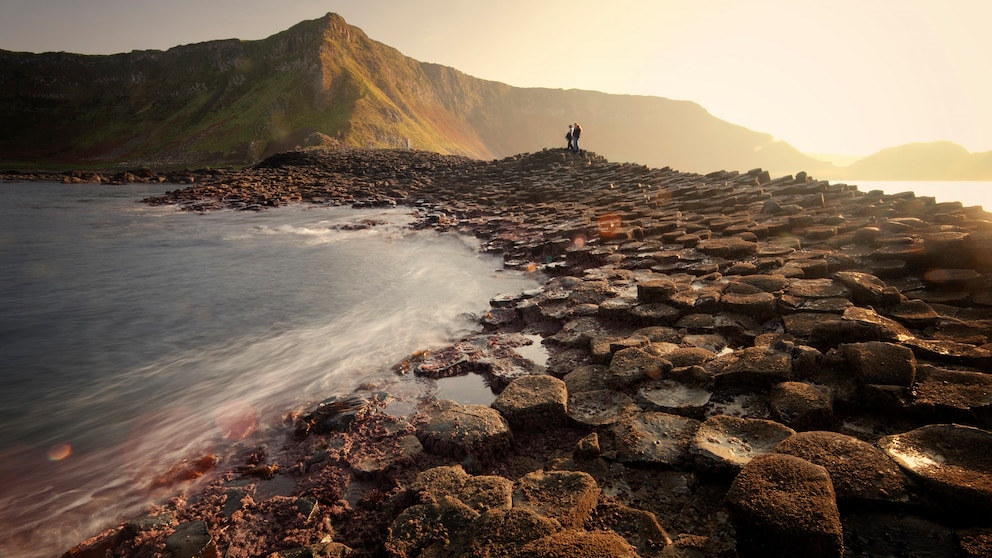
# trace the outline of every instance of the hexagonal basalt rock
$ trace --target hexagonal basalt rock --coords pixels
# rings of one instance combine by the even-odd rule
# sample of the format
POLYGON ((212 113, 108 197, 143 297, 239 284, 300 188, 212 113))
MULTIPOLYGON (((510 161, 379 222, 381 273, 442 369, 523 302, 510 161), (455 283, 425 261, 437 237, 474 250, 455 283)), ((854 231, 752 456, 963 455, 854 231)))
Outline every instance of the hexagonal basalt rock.
POLYGON ((829 473, 838 499, 850 501, 899 504, 908 501, 907 479, 896 463, 875 446, 850 436, 827 431, 812 431, 799 433, 784 440, 774 448, 772 452, 795 456, 824 467, 829 473))
POLYGON ((617 534, 609 532, 597 532, 575 531, 570 530, 557 533, 531 542, 524 546, 516 556, 520 558, 536 558, 585 557, 636 558, 640 555, 635 548, 617 534))
POLYGON ((419 474, 410 488, 415 491, 426 493, 434 501, 446 496, 454 497, 471 508, 480 512, 491 509, 509 509, 512 504, 513 481, 502 477, 487 475, 474 476, 467 474, 461 466, 441 466, 424 471, 419 474))
POLYGON ((707 371, 713 374, 717 389, 746 386, 757 387, 767 387, 783 381, 788 381, 792 379, 792 369, 791 354, 764 347, 750 347, 721 356, 706 363, 705 367, 707 371))
POLYGON ((774 447, 784 440, 795 434, 794 430, 776 422, 762 419, 749 419, 726 415, 715 415, 702 422, 692 439, 691 452, 695 457, 697 465, 704 469, 720 472, 736 472, 757 456, 770 453, 774 447))
POLYGON ((757 242, 750 242, 738 237, 728 237, 726 238, 717 238, 700 241, 695 247, 698 251, 708 255, 728 259, 741 259, 752 255, 757 252, 757 242))
POLYGON ((685 467, 690 462, 689 445, 700 423, 696 420, 676 415, 658 412, 647 412, 634 415, 615 423, 611 428, 618 461, 626 463, 648 463, 673 468, 685 467))
POLYGON ((873 341, 874 342, 844 344, 837 349, 843 355, 862 384, 894 385, 904 387, 911 387, 915 379, 916 369, 916 359, 911 349, 897 344, 873 341))
POLYGON ((630 396, 613 390, 605 389, 570 394, 568 405, 568 416, 574 421, 585 426, 603 426, 612 424, 641 410, 630 396))
POLYGON ((809 336, 811 345, 822 350, 833 347, 843 343, 852 343, 873 341, 896 342, 905 341, 914 337, 912 333, 896 321, 883 317, 873 310, 859 307, 850 307, 845 310, 843 316, 839 319, 824 320, 814 325, 809 336))
POLYGON ((600 495, 600 489, 593 477, 586 473, 577 471, 539 471, 528 474, 518 480, 513 491, 513 507, 519 509, 529 509, 543 516, 554 519, 566 528, 577 528, 582 526, 596 506, 600 495))
POLYGON ((656 356, 636 347, 621 350, 614 354, 611 360, 607 381, 611 388, 621 390, 626 389, 648 379, 659 379, 672 368, 671 362, 656 356))
POLYGON ((530 430, 544 430, 566 423, 566 417, 568 395, 565 382, 551 376, 543 375, 532 375, 518 378, 508 385, 492 404, 493 408, 500 412, 514 428, 524 428, 530 430))
POLYGON ((737 533, 738 551, 741 556, 803 556, 809 558, 840 558, 844 552, 843 531, 832 482, 826 469, 797 457, 779 454, 767 454, 751 460, 735 478, 727 495, 737 533))
POLYGON ((637 390, 637 400, 647 409, 701 419, 706 407, 712 396, 712 392, 706 389, 669 380, 649 381, 637 390))
POLYGON ((458 546, 460 535, 467 532, 479 514, 457 499, 449 496, 444 496, 434 503, 414 505, 401 512, 390 528, 384 547, 394 555, 411 558, 423 555, 442 555, 451 551, 452 546, 458 546))
POLYGON ((830 387, 797 382, 784 382, 774 386, 769 396, 769 404, 775 418, 790 427, 799 430, 808 430, 824 428, 829 426, 833 420, 833 395, 830 387))
POLYGON ((905 433, 884 437, 877 442, 883 450, 914 478, 924 484, 932 495, 944 504, 947 511, 956 514, 992 513, 992 432, 968 426, 952 424, 935 424, 925 426, 905 433))
POLYGON ((424 447, 430 452, 458 459, 470 458, 481 465, 490 462, 496 455, 512 446, 512 436, 509 425, 499 412, 490 407, 478 405, 460 405, 452 401, 443 400, 435 402, 424 414, 426 421, 418 427, 417 435, 424 447))

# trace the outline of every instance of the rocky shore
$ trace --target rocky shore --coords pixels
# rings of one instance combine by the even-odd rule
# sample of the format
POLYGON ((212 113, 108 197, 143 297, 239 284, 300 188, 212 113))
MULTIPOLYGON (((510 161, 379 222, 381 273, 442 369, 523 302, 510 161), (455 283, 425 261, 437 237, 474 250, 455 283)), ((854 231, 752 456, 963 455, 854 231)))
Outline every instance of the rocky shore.
POLYGON ((478 236, 485 251, 504 255, 506 267, 543 273, 548 279, 540 291, 493 298, 478 333, 396 363, 395 373, 432 377, 480 373, 499 395, 491 407, 425 400, 412 413, 394 413, 388 384, 370 386, 287 415, 285 443, 249 446, 219 463, 206 457, 175 466, 162 480, 177 485, 200 478, 184 495, 66 551, 65 557, 144 556, 204 557, 469 556, 822 557, 865 556, 975 557, 992 555, 992 215, 982 209, 905 194, 892 196, 812 179, 804 174, 775 178, 760 170, 702 175, 609 162, 595 155, 552 150, 486 162, 414 151, 311 149, 280 154, 251 169, 188 172, 187 187, 145 201, 195 211, 229 208, 251 210, 292 203, 409 206, 419 214, 417 226, 478 236), (539 334, 548 360, 537 364, 517 352, 539 334))

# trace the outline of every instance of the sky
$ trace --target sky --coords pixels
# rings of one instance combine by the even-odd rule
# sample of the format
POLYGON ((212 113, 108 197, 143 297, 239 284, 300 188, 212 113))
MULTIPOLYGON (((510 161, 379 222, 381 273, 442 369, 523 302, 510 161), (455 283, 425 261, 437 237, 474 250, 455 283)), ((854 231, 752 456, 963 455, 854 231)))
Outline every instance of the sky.
POLYGON ((457 0, 23 0, 0 0, 0 49, 30 52, 62 51, 86 54, 109 54, 233 38, 256 41, 332 11, 373 38, 417 60, 451 66, 470 75, 515 86, 592 90, 618 94, 646 95, 697 102, 716 117, 783 140, 805 153, 862 156, 905 143, 950 140, 973 152, 992 151, 992 2, 985 0, 503 0, 494 3, 457 0))

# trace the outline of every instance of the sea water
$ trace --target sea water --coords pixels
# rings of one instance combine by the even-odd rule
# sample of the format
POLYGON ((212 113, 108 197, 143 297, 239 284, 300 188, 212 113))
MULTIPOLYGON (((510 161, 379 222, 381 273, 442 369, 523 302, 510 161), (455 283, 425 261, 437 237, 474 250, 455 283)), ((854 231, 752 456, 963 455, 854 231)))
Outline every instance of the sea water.
MULTIPOLYGON (((474 330, 491 297, 502 293, 515 294, 539 286, 538 277, 501 270, 501 260, 480 254, 476 241, 462 236, 410 230, 411 209, 367 210, 301 205, 252 212, 222 211, 198 214, 137 203, 144 196, 161 193, 166 187, 0 183, 0 558, 54 556, 91 535, 140 514, 149 504, 169 497, 168 488, 155 492, 149 484, 177 463, 287 434, 283 415, 333 395, 348 394, 365 382, 383 382, 399 396, 424 397, 439 394, 437 382, 396 376, 389 368, 416 350, 440 347, 474 330)), ((481 396, 471 386, 452 385, 440 389, 442 397, 466 396, 472 404, 481 396)))

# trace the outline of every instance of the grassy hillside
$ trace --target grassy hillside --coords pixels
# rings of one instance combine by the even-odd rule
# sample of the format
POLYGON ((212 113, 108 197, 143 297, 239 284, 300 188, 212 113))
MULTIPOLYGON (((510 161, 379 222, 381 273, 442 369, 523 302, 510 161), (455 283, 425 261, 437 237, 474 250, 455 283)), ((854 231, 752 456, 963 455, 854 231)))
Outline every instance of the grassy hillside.
POLYGON ((771 137, 716 119, 694 103, 651 97, 612 95, 587 91, 518 88, 474 78, 452 68, 418 62, 374 40, 332 13, 259 41, 216 41, 173 48, 167 51, 141 51, 109 56, 88 56, 60 53, 32 54, 0 51, 0 120, 8 124, 0 140, 0 166, 42 168, 65 167, 246 165, 273 153, 302 145, 316 132, 351 146, 402 147, 408 140, 418 149, 487 159, 563 145, 567 123, 579 121, 584 127, 583 146, 613 159, 699 172, 721 169, 740 170, 761 167, 785 174, 803 170, 815 173, 830 166, 806 156, 783 143, 773 143, 771 137))

